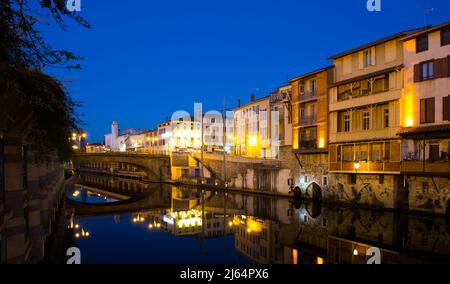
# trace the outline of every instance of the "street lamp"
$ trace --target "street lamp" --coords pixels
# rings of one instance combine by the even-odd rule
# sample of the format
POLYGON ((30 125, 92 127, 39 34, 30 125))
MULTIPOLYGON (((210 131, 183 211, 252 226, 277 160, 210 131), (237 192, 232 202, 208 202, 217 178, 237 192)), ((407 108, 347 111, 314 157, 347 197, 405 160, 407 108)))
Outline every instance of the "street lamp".
POLYGON ((359 162, 355 162, 354 164, 354 168, 356 172, 358 171, 360 167, 360 163, 359 162))

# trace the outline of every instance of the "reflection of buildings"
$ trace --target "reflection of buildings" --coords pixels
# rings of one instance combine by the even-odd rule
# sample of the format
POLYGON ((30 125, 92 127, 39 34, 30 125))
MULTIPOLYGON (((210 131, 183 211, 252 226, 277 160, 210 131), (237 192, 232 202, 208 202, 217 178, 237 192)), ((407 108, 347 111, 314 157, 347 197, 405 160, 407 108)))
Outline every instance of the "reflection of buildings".
POLYGON ((162 219, 162 228, 173 234, 177 236, 188 235, 194 235, 199 234, 202 230, 202 211, 193 209, 188 211, 175 211, 165 214, 162 219))
POLYGON ((265 264, 271 263, 271 222, 251 216, 240 215, 236 215, 232 222, 235 234, 235 247, 238 252, 255 262, 265 264))

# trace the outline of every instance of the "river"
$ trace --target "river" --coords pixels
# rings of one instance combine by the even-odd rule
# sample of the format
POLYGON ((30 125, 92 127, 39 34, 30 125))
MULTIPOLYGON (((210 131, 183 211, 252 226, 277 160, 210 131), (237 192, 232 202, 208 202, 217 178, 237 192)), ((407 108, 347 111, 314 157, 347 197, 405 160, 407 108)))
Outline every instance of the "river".
POLYGON ((81 251, 81 263, 208 264, 246 264, 250 263, 269 264, 336 264, 340 263, 359 264, 370 262, 379 252, 379 263, 450 263, 450 220, 444 217, 414 215, 389 211, 376 211, 342 207, 333 207, 318 203, 306 202, 285 198, 171 186, 141 182, 136 180, 116 179, 91 175, 81 175, 77 184, 66 189, 67 201, 60 222, 56 224, 52 237, 47 241, 45 262, 65 262, 68 257, 64 254, 68 247, 77 247, 81 251))

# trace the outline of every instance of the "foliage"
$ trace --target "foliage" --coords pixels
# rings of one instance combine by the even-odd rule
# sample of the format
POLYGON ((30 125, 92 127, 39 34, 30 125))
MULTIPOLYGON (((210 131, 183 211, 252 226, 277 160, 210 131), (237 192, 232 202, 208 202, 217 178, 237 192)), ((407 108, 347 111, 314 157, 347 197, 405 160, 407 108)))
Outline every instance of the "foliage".
POLYGON ((72 132, 78 130, 79 120, 75 112, 76 107, 80 106, 70 98, 61 82, 39 71, 45 67, 80 68, 79 64, 74 63, 81 59, 70 51, 53 49, 49 44, 47 44, 36 27, 37 23, 48 24, 49 19, 55 21, 62 29, 66 29, 64 18, 70 18, 84 27, 89 28, 90 26, 83 18, 67 11, 65 0, 45 0, 41 1, 25 0, 0 0, 0 116, 2 120, 0 124, 0 132, 6 132, 16 126, 3 121, 16 121, 12 117, 17 116, 17 108, 6 108, 7 101, 18 101, 20 106, 33 115, 32 128, 28 138, 32 143, 38 160, 44 159, 51 153, 56 151, 60 160, 68 160, 72 152, 71 144, 69 138, 72 132))
POLYGON ((4 46, 0 47, 0 52, 6 52, 8 61, 13 64, 12 67, 30 67, 40 69, 47 66, 73 68, 79 68, 80 64, 70 65, 82 58, 66 50, 60 50, 54 49, 45 42, 39 31, 36 27, 36 23, 48 24, 49 20, 54 20, 62 29, 66 29, 64 22, 64 17, 72 18, 75 22, 89 29, 90 25, 82 17, 66 11, 66 0, 44 0, 37 4, 33 1, 25 0, 0 0, 0 36, 1 41, 4 46))

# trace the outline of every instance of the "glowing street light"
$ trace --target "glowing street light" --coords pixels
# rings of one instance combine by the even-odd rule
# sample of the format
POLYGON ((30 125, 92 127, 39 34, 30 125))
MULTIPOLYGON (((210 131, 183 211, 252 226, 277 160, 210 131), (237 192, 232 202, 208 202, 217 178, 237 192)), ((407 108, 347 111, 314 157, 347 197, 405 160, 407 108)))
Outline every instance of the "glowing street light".
POLYGON ((356 162, 355 161, 354 166, 355 171, 358 171, 360 167, 360 163, 358 162, 356 162))

